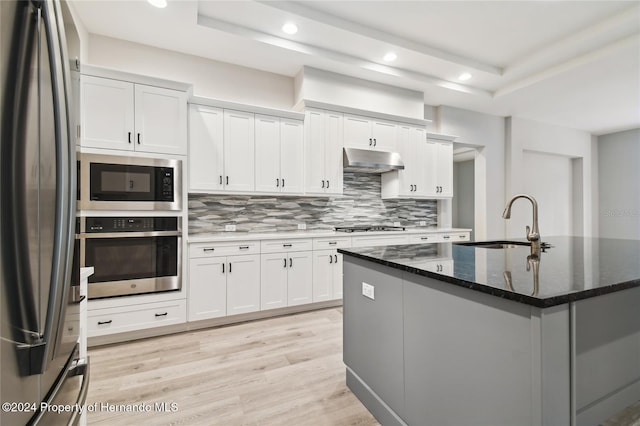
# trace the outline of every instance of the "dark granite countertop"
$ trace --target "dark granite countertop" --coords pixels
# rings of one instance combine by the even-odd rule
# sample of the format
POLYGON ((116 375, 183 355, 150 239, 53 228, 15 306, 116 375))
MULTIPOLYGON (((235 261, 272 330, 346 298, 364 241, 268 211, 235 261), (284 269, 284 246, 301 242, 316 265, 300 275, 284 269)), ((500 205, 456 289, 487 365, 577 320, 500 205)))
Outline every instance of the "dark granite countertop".
POLYGON ((533 263, 527 261, 531 252, 528 246, 504 249, 483 248, 458 244, 444 243, 339 249, 338 252, 416 274, 430 277, 446 282, 499 297, 542 308, 549 307, 640 286, 640 241, 575 237, 547 237, 542 240, 554 246, 540 254, 538 283, 534 282, 533 263), (438 260, 441 264, 448 258, 453 259, 453 268, 438 266, 438 260))

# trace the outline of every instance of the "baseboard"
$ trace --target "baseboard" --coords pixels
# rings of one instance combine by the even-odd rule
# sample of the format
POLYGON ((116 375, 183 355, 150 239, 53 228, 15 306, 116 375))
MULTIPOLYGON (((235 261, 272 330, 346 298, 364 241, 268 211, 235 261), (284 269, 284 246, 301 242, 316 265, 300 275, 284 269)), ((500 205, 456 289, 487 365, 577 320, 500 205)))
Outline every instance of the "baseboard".
POLYGON ((388 426, 408 426, 367 384, 359 378, 355 372, 346 366, 346 383, 348 387, 358 398, 381 425, 388 426))

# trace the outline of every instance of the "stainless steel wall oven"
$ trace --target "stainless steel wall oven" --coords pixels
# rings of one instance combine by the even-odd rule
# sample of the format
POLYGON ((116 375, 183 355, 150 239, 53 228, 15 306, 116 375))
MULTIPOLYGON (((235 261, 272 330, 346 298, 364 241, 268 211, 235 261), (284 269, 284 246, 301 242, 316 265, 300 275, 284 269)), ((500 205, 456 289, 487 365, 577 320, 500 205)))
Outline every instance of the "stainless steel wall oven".
POLYGON ((85 210, 166 210, 174 211, 181 210, 182 187, 181 180, 181 160, 118 156, 85 153, 78 156, 78 174, 79 178, 78 193, 78 209, 85 210))
POLYGON ((95 271, 88 284, 88 295, 89 299, 150 293, 177 290, 181 289, 181 248, 182 244, 181 217, 118 217, 80 217, 79 222, 80 256, 81 266, 93 266, 95 271))

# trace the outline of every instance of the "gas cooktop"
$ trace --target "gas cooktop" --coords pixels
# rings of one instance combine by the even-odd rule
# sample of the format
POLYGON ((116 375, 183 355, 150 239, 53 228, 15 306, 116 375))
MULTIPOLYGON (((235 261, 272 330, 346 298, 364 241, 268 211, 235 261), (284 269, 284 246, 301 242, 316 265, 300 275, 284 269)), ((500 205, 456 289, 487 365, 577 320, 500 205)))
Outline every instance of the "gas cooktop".
POLYGON ((340 232, 350 232, 348 233, 357 232, 367 232, 390 231, 404 231, 405 229, 404 227, 396 226, 352 226, 350 227, 335 227, 335 231, 340 232))

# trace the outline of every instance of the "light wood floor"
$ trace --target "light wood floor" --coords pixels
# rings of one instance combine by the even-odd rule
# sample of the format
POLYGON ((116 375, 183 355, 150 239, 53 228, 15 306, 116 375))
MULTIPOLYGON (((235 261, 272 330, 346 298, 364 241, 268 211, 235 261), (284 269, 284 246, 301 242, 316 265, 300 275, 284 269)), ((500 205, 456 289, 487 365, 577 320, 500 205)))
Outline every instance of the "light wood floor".
POLYGON ((342 361, 342 307, 323 310, 224 327, 197 331, 90 349, 91 379, 87 405, 98 404, 98 410, 88 413, 88 424, 129 425, 164 425, 379 425, 376 421, 345 385, 345 370, 342 361), (151 412, 125 413, 100 410, 100 403, 132 405, 143 403, 150 404, 151 412), (176 412, 154 412, 155 402, 176 405, 176 412))

